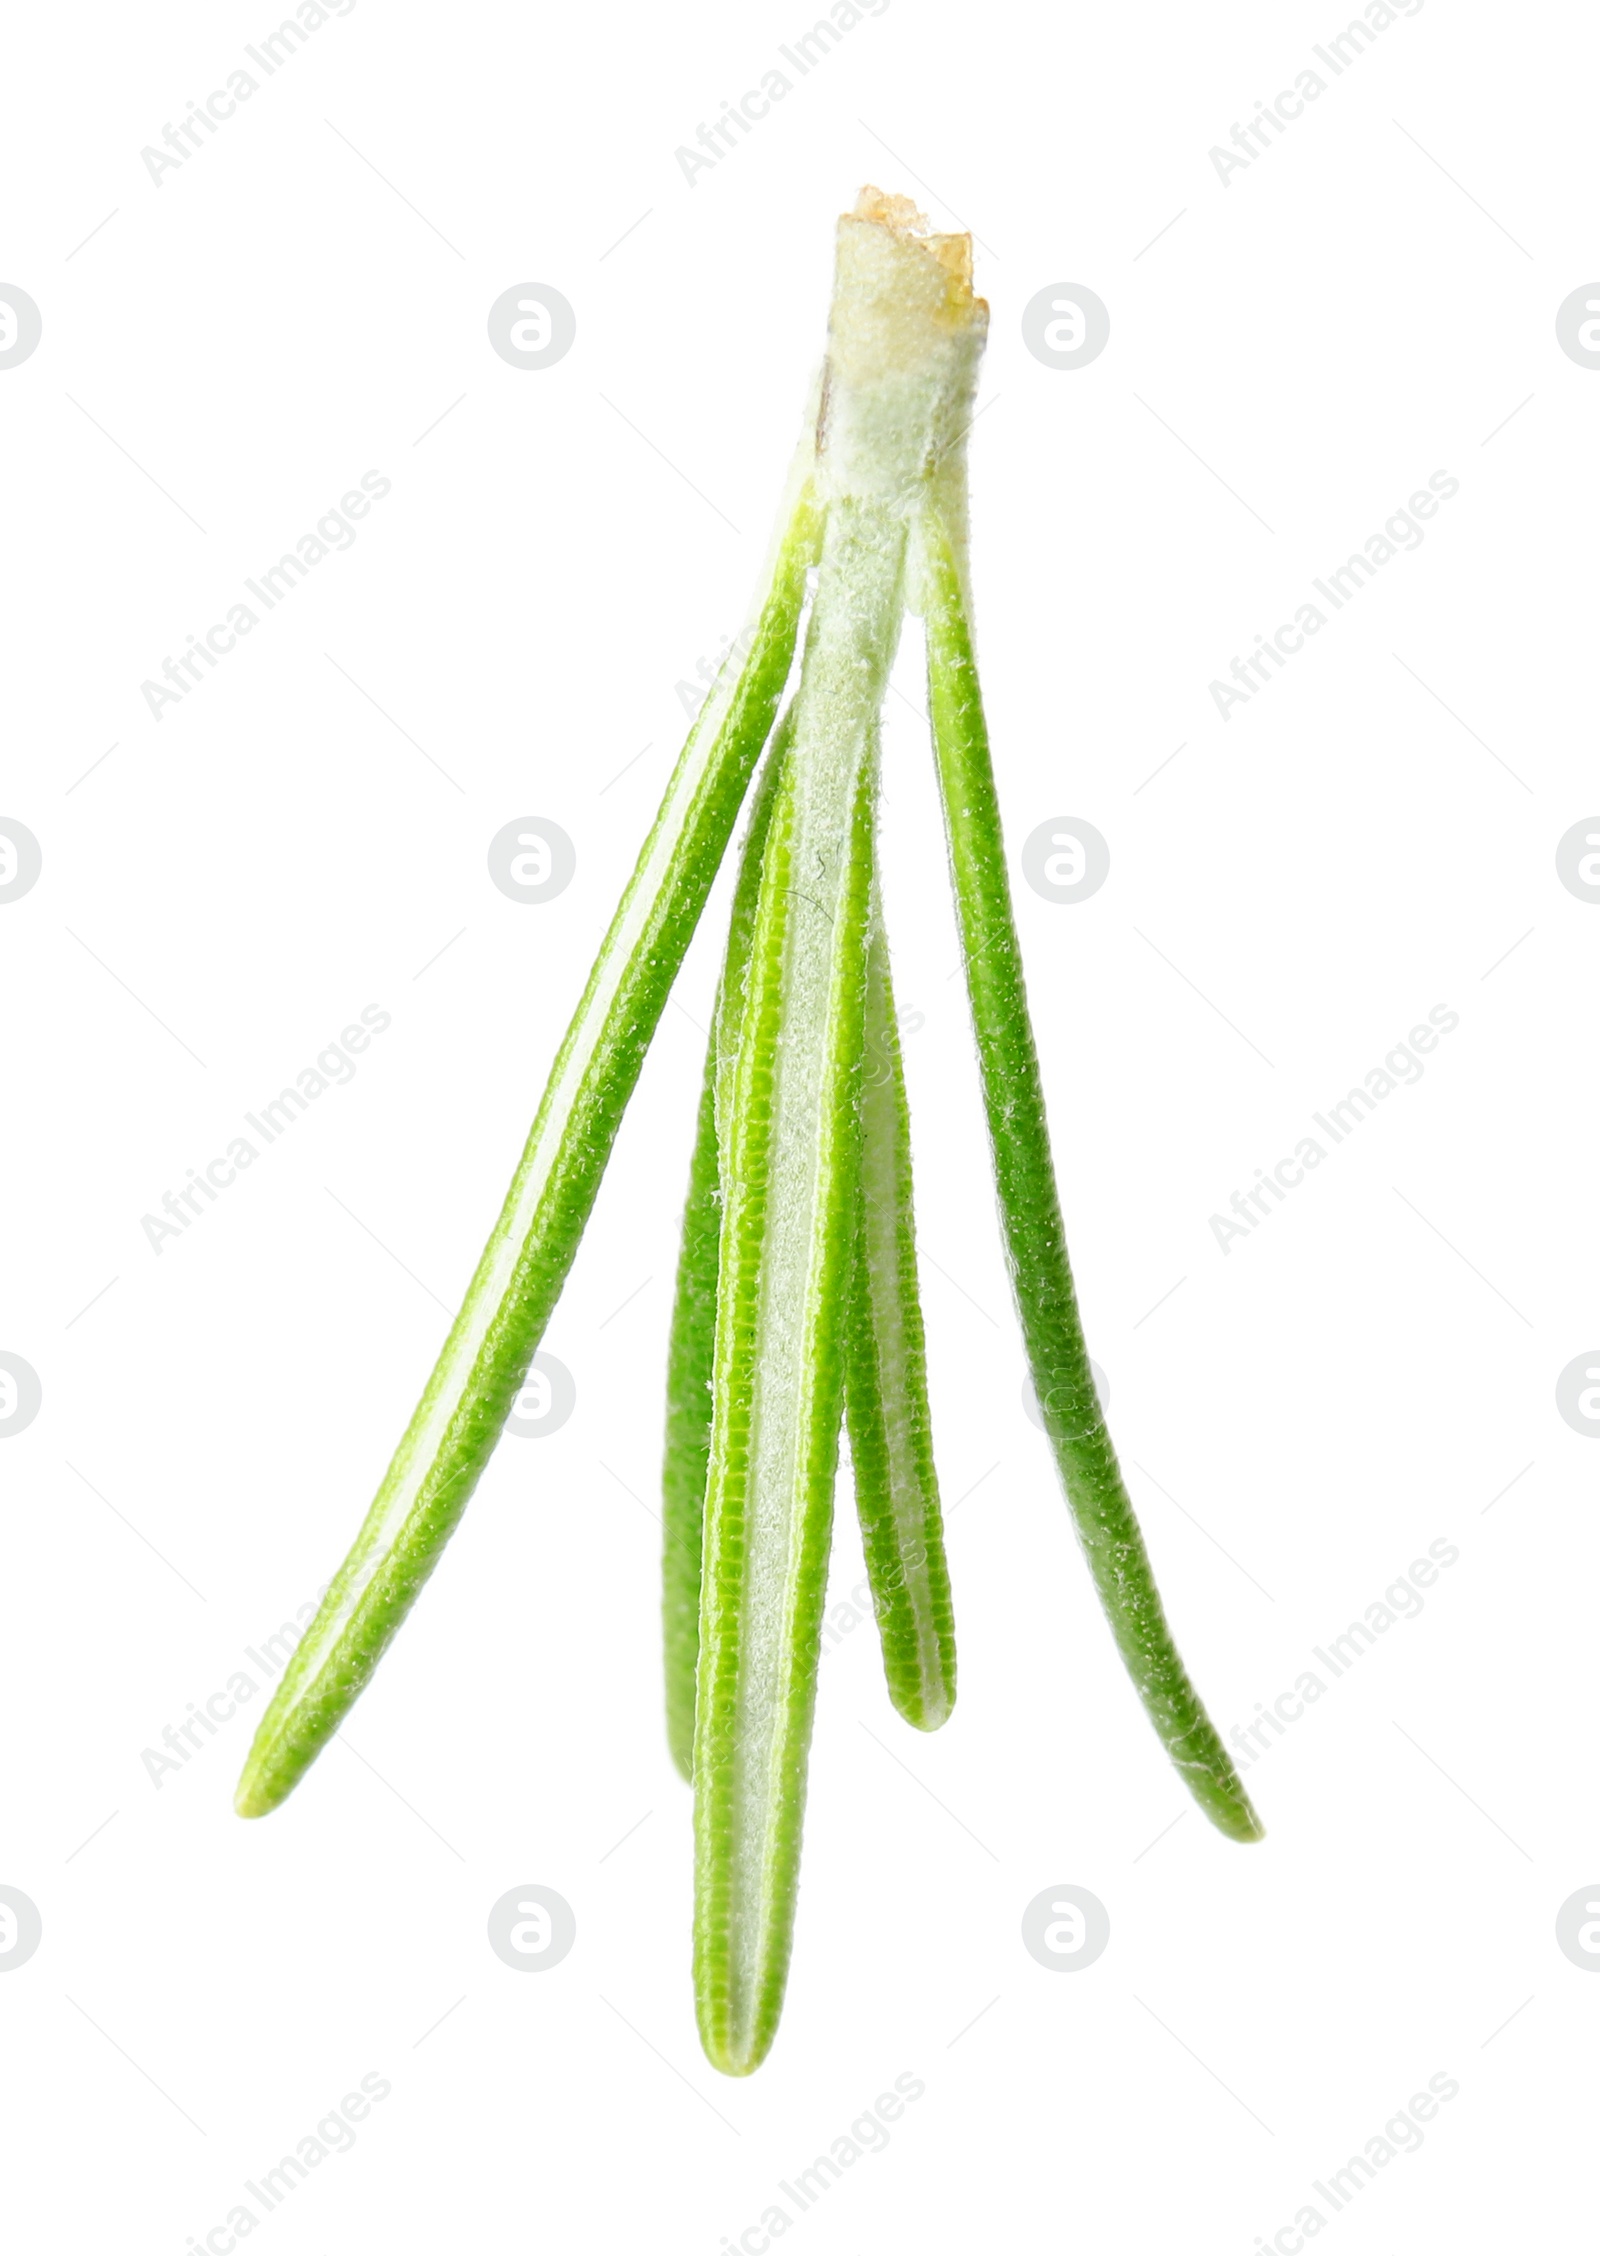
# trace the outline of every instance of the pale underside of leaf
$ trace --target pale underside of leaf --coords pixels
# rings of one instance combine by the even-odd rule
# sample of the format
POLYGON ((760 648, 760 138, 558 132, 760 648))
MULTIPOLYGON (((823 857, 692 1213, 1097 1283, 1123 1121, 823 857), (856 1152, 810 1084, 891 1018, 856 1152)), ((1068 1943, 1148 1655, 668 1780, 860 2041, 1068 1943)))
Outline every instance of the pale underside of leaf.
POLYGON ((836 501, 830 508, 796 711, 794 740, 769 831, 737 1053, 729 1068, 712 1454, 707 1499, 695 1759, 697 1866, 696 1987, 707 2055, 728 2073, 747 2073, 763 2057, 776 2025, 788 1964, 842 1402, 845 1321, 853 1247, 872 812, 872 735, 898 631, 907 522, 899 511, 836 501))

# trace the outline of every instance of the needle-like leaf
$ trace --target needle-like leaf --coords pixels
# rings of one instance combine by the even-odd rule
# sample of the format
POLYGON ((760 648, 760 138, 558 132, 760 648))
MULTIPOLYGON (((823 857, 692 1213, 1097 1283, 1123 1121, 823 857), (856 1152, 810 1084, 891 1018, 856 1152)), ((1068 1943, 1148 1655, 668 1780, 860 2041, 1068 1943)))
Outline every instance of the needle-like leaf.
POLYGON ((257 1817, 278 1805, 338 1728, 439 1559, 499 1437, 566 1278, 645 1054, 711 886, 789 674, 817 532, 809 440, 803 444, 744 662, 726 664, 689 737, 555 1063, 514 1179, 437 1364, 352 1549, 303 1637, 257 1732, 235 1798, 240 1814, 257 1817))
POLYGON ((908 206, 870 194, 841 221, 817 471, 824 530, 793 731, 768 837, 729 1104, 719 1121, 724 1187, 694 1760, 696 1847, 695 1986, 702 2043, 716 2067, 747 2074, 763 2059, 775 2032, 789 1961, 844 1382, 845 1335, 857 1211, 860 1082, 877 724, 900 627, 910 527, 930 469, 955 439, 970 404, 987 311, 972 295, 966 239, 923 236, 908 206))
POLYGON ((1007 1258, 1037 1398, 1082 1546, 1105 1614, 1150 1720, 1199 1805, 1225 1835, 1247 1842, 1261 1836, 1261 1823, 1182 1663, 1169 1629, 1144 1543, 1093 1384, 1060 1213, 1044 1100, 1012 910, 1001 822, 968 618, 959 492, 922 517, 920 592, 926 623, 930 709, 969 996, 1007 1258))
POLYGON ((901 1714, 918 1729, 934 1730, 948 1718, 955 1700, 954 1625, 928 1405, 923 1323, 917 1284, 909 1120, 877 866, 870 900, 858 1208, 848 1341, 847 1418, 857 1507, 890 1697, 901 1714))
POLYGON ((735 1057, 765 844, 792 723, 793 707, 779 724, 754 791, 734 889, 730 928, 708 1042, 685 1207, 668 1352, 666 1443, 663 1470, 663 1613, 667 1732, 672 1758, 685 1780, 692 1778, 704 1511, 712 1426, 712 1388, 722 1206, 718 1120, 719 1081, 724 1082, 735 1057))
POLYGON ((844 1321, 853 1246, 873 788, 871 737, 898 625, 905 522, 838 503, 829 508, 790 757, 783 768, 768 838, 724 1136, 724 1196, 694 1764, 697 1869, 695 1973, 701 2037, 711 2061, 729 2074, 749 2073, 767 2053, 780 2011, 790 1949, 842 1406, 844 1321))

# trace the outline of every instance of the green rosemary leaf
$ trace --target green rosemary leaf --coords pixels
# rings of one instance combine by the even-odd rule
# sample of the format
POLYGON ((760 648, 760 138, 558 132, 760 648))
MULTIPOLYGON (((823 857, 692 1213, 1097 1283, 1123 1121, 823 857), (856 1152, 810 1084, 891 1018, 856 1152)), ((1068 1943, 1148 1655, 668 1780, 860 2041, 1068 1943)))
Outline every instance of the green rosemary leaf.
POLYGON ((764 850, 779 776, 792 730, 792 706, 777 727, 754 792, 733 897, 730 928, 707 1049, 682 1230, 668 1357, 666 1445, 663 1472, 663 1611, 667 1730, 672 1758, 685 1780, 692 1778, 704 1509, 712 1423, 712 1383, 722 1205, 718 1129, 719 1082, 735 1056, 764 850))
POLYGON ((868 943, 859 1189, 848 1347, 847 1416, 857 1508, 890 1698, 907 1721, 926 1731, 947 1720, 956 1699, 954 1628, 928 1405, 923 1323, 917 1283, 909 1119, 877 865, 873 870, 868 943))
POLYGON ((428 1384, 356 1540, 297 1649, 255 1736, 235 1797, 241 1815, 262 1816, 282 1801, 345 1718, 438 1560, 500 1435, 566 1278, 642 1062, 715 875, 789 674, 817 531, 808 442, 802 453, 745 660, 725 666, 684 748, 560 1051, 503 1207, 428 1384))
POLYGON ((1263 1831, 1225 1748, 1188 1677, 1170 1632, 1140 1530, 1093 1385, 1060 1214, 1044 1100, 1011 904, 1001 823, 966 605, 962 555, 947 518, 929 508, 922 521, 920 593, 926 621, 930 709, 972 1015, 1006 1251, 1034 1385, 1053 1453, 1102 1607, 1150 1720, 1199 1805, 1224 1834, 1245 1842, 1263 1831))
POLYGON ((898 629, 907 523, 898 511, 830 499, 794 727, 768 837, 724 1136, 724 1193, 694 1766, 696 1841, 695 1983, 701 2038, 711 2062, 728 2074, 748 2074, 766 2054, 778 2021, 789 1961, 842 1405, 845 1318, 853 1252, 874 773, 869 748, 898 629))

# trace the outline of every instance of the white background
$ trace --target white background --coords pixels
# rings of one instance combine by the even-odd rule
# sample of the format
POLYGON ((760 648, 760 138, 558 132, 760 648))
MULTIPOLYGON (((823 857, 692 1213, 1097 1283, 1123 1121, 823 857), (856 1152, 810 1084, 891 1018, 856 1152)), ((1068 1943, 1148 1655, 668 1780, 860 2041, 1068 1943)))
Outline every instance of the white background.
MULTIPOLYGON (((1576 9, 1422 5, 1225 187, 1207 156, 1348 20, 1333 6, 980 11, 891 0, 692 187, 673 154, 812 20, 800 6, 609 11, 354 5, 157 188, 139 155, 274 27, 272 9, 189 1, 162 11, 32 11, 7 33, 1 272, 41 305, 43 344, 0 380, 8 685, 1 809, 42 841, 43 878, 0 914, 8 1080, 0 1345, 40 1373, 43 1410, 5 1445, 0 1650, 9 1725, 0 1878, 40 1907, 43 1945, 0 1983, 6 2205, 27 2245, 180 2256, 369 2072, 393 2086, 359 2134, 256 2227, 269 2251, 459 2247, 718 2252, 905 2072, 926 2091, 791 2229, 803 2247, 1250 2252, 1315 2201, 1340 2250, 1579 2244, 1600 1985, 1556 1949, 1556 1910, 1600 1873, 1592 1704, 1598 1447, 1556 1414, 1556 1375, 1597 1341, 1593 1056, 1598 909, 1557 882, 1556 840, 1595 809, 1596 377, 1557 348, 1555 307, 1596 275, 1595 30, 1576 9), (1183 1650, 1221 1727, 1246 1724, 1439 1538, 1460 1558, 1248 1775, 1270 1838, 1234 1848, 1190 1811, 1116 1662, 1020 1388, 909 635, 888 714, 885 857, 916 1132, 920 1241, 962 1667, 957 1715, 929 1741, 898 1726, 865 1628, 824 1663, 791 1993, 768 2066, 730 2085, 698 2053, 688 1975, 690 1810, 660 1726, 656 1490, 669 1281, 717 937, 710 917, 667 1013, 547 1345, 574 1373, 578 1407, 559 1435, 503 1444, 448 1555, 345 1734, 272 1820, 245 1826, 229 1803, 260 1697, 157 1787, 141 1759, 331 1574, 383 1469, 495 1211, 556 1045, 684 730, 677 685, 741 623, 823 332, 834 216, 868 179, 974 228, 994 325, 972 455, 980 642, 1010 837, 1077 815, 1111 842, 1110 881, 1078 906, 1018 894, 1066 1211, 1092 1347, 1183 1650), (358 534, 157 724, 139 689, 371 468, 393 482, 358 534), (371 1002, 394 1021, 339 1087, 157 1256, 140 1222, 371 1002), (1440 469, 1460 493, 1268 688, 1224 723, 1207 687, 1440 469), (1207 1221, 1440 1003, 1460 1027, 1249 1239, 1222 1253, 1207 1221), (490 1903, 535 1881, 574 1906, 577 1947, 549 1973, 513 1972, 486 1945, 490 1903), (491 354, 486 309, 515 283, 553 284, 577 309, 575 348, 542 373, 491 354), (517 906, 488 883, 488 838, 520 815, 568 830, 578 874, 557 901, 517 906), (1111 344, 1077 373, 1026 352, 1022 307, 1063 280, 1106 300, 1111 344), (1103 1899, 1111 1946, 1076 1974, 1025 1954, 1022 1909, 1059 1882, 1103 1899), (1437 2074, 1460 2092, 1341 2212, 1313 2192, 1437 2074)), ((835 1597, 862 1574, 842 1494, 835 1597)))

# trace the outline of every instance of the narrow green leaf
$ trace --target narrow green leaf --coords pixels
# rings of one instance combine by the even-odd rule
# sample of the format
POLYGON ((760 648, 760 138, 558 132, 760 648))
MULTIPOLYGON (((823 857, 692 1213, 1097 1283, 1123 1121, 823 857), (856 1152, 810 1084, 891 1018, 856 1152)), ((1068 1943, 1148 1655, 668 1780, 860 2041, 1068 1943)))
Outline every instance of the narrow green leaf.
POLYGON ((902 1716, 919 1729, 934 1730, 948 1718, 956 1699, 954 1627, 928 1404, 923 1323, 917 1282, 909 1117, 876 861, 871 888, 861 1116, 860 1181, 848 1342, 847 1417, 857 1507, 890 1697, 902 1716))
POLYGON ((663 1645, 668 1745, 674 1763, 685 1780, 692 1779, 704 1501, 710 1450, 711 1393, 721 1209, 715 1111, 715 1035, 707 1054, 683 1217, 668 1351, 666 1439, 663 1466, 663 1645))
POLYGON ((672 1758, 685 1780, 692 1778, 704 1509, 712 1423, 712 1385, 722 1203, 717 1122, 719 1074, 736 1049, 764 850, 779 776, 792 730, 792 706, 778 725, 754 792, 734 890, 730 928, 708 1042, 682 1229, 668 1356, 666 1444, 663 1471, 663 1609, 667 1731, 672 1758))
POLYGON ((1168 1626, 1141 1533, 1094 1388, 1061 1221, 1043 1094, 1011 904, 1003 837, 965 597, 958 507, 923 513, 920 592, 926 622, 930 708, 971 1008, 1007 1256, 1034 1386, 1060 1475, 1102 1607, 1149 1718, 1200 1807, 1224 1833, 1243 1842, 1261 1837, 1261 1823, 1183 1665, 1168 1626))
POLYGON ((842 1405, 845 1318, 853 1248, 859 1134, 858 1109, 873 811, 871 741, 898 630, 907 524, 900 510, 830 498, 794 729, 769 832, 726 1125, 713 1439, 707 1502, 694 1770, 696 1838, 695 1984, 702 2044, 719 2070, 745 2075, 764 2058, 778 2023, 790 1952, 842 1405))
POLYGON ((358 1536, 295 1653, 259 1728, 235 1796, 241 1815, 263 1815, 283 1800, 343 1720, 436 1564, 492 1452, 562 1288, 652 1035, 708 894, 790 670, 818 524, 810 483, 810 442, 803 446, 745 660, 724 668, 685 746, 561 1048, 505 1202, 431 1377, 358 1536))

